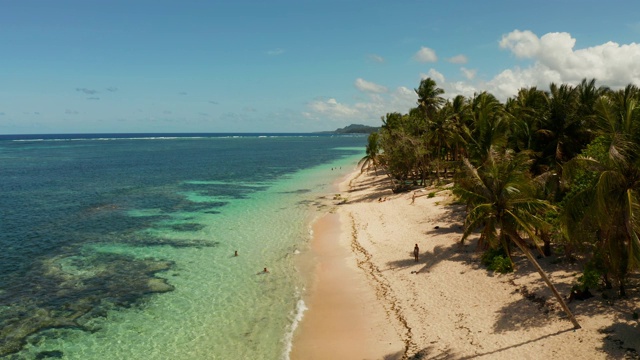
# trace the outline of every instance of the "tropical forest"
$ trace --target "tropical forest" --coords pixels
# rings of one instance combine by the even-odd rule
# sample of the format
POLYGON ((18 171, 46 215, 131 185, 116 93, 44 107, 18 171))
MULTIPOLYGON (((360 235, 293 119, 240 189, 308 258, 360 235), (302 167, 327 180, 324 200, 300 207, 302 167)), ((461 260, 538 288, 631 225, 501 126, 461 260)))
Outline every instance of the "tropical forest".
POLYGON ((415 90, 418 97, 417 106, 405 113, 388 113, 383 117, 380 130, 369 135, 365 156, 360 163, 362 170, 382 171, 387 175, 394 193, 426 186, 436 186, 453 181, 453 192, 458 202, 466 206, 462 243, 472 234, 479 234, 478 251, 484 252, 483 259, 501 259, 499 271, 513 270, 512 253, 521 253, 531 262, 551 289, 576 328, 580 327, 563 300, 570 294, 559 294, 535 259, 554 254, 567 261, 580 263, 583 272, 571 295, 579 296, 598 289, 609 289, 619 297, 625 297, 630 279, 637 274, 640 262, 640 89, 634 84, 615 90, 597 85, 595 79, 584 79, 577 85, 551 83, 547 89, 523 88, 504 102, 487 92, 477 93, 470 97, 459 95, 448 99, 432 78, 425 78, 415 90))

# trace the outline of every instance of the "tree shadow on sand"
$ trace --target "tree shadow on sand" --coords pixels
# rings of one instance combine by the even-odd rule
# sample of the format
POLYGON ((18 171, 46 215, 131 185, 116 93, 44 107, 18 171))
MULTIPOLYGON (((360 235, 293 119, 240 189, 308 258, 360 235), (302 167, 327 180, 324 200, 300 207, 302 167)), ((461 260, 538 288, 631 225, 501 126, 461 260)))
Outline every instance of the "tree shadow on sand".
POLYGON ((628 359, 640 359, 640 332, 636 325, 632 325, 628 323, 616 323, 609 326, 598 330, 601 334, 606 334, 603 340, 603 345, 597 349, 607 353, 607 359, 617 359, 621 358, 628 359))
MULTIPOLYGON (((607 359, 640 359, 640 323, 637 319, 633 319, 633 314, 638 312, 638 302, 640 295, 639 287, 640 281, 637 277, 629 282, 628 298, 618 298, 614 290, 592 289, 593 297, 583 300, 574 300, 567 304, 576 316, 584 318, 590 318, 603 314, 612 314, 614 319, 610 326, 599 328, 598 332, 605 335, 601 345, 595 349, 605 352, 607 359)), ((518 285, 511 279, 514 291, 522 294, 521 298, 506 305, 499 311, 500 315, 494 325, 494 333, 502 333, 513 331, 518 331, 529 328, 546 326, 551 322, 561 319, 565 321, 568 329, 560 332, 572 331, 571 325, 550 290, 540 281, 533 284, 529 282, 525 285, 518 285)), ((555 279, 554 283, 560 293, 568 298, 578 266, 565 264, 559 265, 553 264, 553 257, 538 260, 543 269, 555 279), (568 270, 569 274, 562 274, 568 270)), ((518 254, 516 261, 518 266, 516 271, 512 276, 517 282, 519 278, 530 276, 536 272, 524 257, 518 254)))
POLYGON ((465 206, 460 204, 452 203, 453 204, 442 205, 445 211, 438 215, 437 221, 434 221, 434 228, 424 233, 426 235, 430 235, 432 236, 445 234, 458 233, 462 237, 464 229, 465 215, 466 217, 465 206), (440 224, 449 224, 446 227, 440 224))
POLYGON ((449 350, 441 351, 437 349, 433 346, 428 346, 410 356, 406 357, 404 351, 398 351, 400 352, 385 355, 382 359, 385 360, 398 360, 402 359, 413 360, 455 360, 460 358, 449 350))
POLYGON ((363 180, 352 181, 350 188, 347 192, 350 197, 358 194, 354 194, 364 190, 368 191, 366 195, 357 196, 354 198, 350 198, 349 201, 353 203, 377 201, 379 199, 391 196, 391 192, 388 178, 377 176, 375 177, 369 177, 363 180))
POLYGON ((424 272, 436 266, 443 261, 458 261, 466 263, 473 261, 472 255, 467 251, 466 246, 462 246, 457 243, 453 243, 448 246, 437 245, 430 251, 421 252, 417 263, 413 257, 413 252, 408 252, 408 258, 387 262, 388 268, 392 269, 405 268, 417 265, 423 265, 416 273, 424 272))
POLYGON ((605 334, 602 345, 596 349, 606 352, 608 359, 616 359, 620 358, 631 359, 640 359, 640 319, 636 316, 640 310, 638 306, 640 302, 640 274, 631 274, 628 280, 628 289, 626 298, 616 298, 615 291, 611 290, 605 291, 601 294, 595 293, 596 296, 584 302, 586 304, 579 304, 585 307, 584 312, 590 316, 596 312, 600 312, 603 305, 608 307, 615 312, 615 318, 612 325, 598 329, 598 333, 605 334))

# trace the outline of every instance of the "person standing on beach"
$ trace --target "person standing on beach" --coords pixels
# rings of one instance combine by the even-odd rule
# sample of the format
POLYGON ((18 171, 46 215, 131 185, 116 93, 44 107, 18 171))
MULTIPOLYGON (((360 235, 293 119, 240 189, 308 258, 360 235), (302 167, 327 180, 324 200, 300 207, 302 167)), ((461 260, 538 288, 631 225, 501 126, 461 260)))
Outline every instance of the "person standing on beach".
POLYGON ((414 251, 413 250, 415 261, 416 262, 420 261, 419 260, 419 249, 418 244, 415 244, 414 251))

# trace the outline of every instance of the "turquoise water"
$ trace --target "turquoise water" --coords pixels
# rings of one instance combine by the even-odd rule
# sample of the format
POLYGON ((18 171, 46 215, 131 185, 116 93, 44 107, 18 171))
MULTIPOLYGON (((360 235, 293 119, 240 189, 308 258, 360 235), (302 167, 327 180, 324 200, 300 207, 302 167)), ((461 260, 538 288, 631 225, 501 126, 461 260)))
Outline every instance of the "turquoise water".
MULTIPOLYGON (((301 295, 304 288, 303 277, 295 266, 296 256, 308 248, 310 219, 318 212, 315 201, 329 192, 334 181, 353 169, 363 153, 364 138, 303 137, 296 139, 281 138, 208 139, 118 140, 107 149, 88 140, 74 142, 72 147, 44 151, 34 142, 25 142, 20 149, 0 142, 0 160, 10 171, 4 173, 5 187, 11 186, 16 198, 0 203, 8 219, 18 219, 14 225, 2 225, 12 237, 5 236, 4 245, 15 249, 17 236, 36 238, 33 243, 44 243, 43 228, 52 230, 54 243, 41 247, 45 252, 32 253, 30 263, 16 254, 5 254, 3 260, 16 262, 9 269, 15 275, 2 282, 0 315, 14 314, 21 305, 10 302, 19 299, 30 302, 22 319, 26 323, 38 316, 49 318, 60 315, 69 326, 43 327, 26 337, 19 350, 7 358, 125 359, 287 359, 292 333, 304 309, 301 295), (74 167, 109 168, 108 175, 82 170, 84 179, 72 179, 63 174, 61 180, 42 180, 20 186, 20 173, 44 171, 32 162, 70 164, 74 167), (19 232, 16 228, 27 223, 7 202, 19 203, 27 199, 35 202, 31 207, 44 206, 52 211, 52 217, 33 218, 35 230, 19 232), (37 292, 13 296, 21 280, 37 287, 42 283, 58 282, 53 292, 74 294, 50 298, 37 292), (72 312, 84 306, 91 308, 76 319, 72 312), (147 277, 129 279, 135 271, 147 277), (102 287, 88 286, 98 280, 102 287), (261 272, 264 266, 269 269, 268 275, 261 272), (38 197, 47 205, 37 204, 38 197), (304 151, 312 160, 304 159, 304 151), (42 199, 44 193, 52 198, 42 199)), ((12 324, 14 334, 21 330, 4 317, 4 324, 12 324)))

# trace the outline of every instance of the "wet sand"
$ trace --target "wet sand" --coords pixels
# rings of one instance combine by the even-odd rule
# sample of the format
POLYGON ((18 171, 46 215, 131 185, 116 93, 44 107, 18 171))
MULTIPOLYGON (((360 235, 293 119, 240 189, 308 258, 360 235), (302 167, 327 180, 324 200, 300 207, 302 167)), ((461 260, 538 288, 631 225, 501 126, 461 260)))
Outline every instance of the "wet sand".
POLYGON ((381 353, 390 353, 403 352, 404 345, 401 340, 388 325, 385 311, 365 277, 354 265, 353 257, 348 245, 341 241, 342 228, 339 215, 330 213, 317 220, 313 226, 312 255, 315 264, 306 301, 308 308, 294 338, 291 359, 377 359, 381 353))

